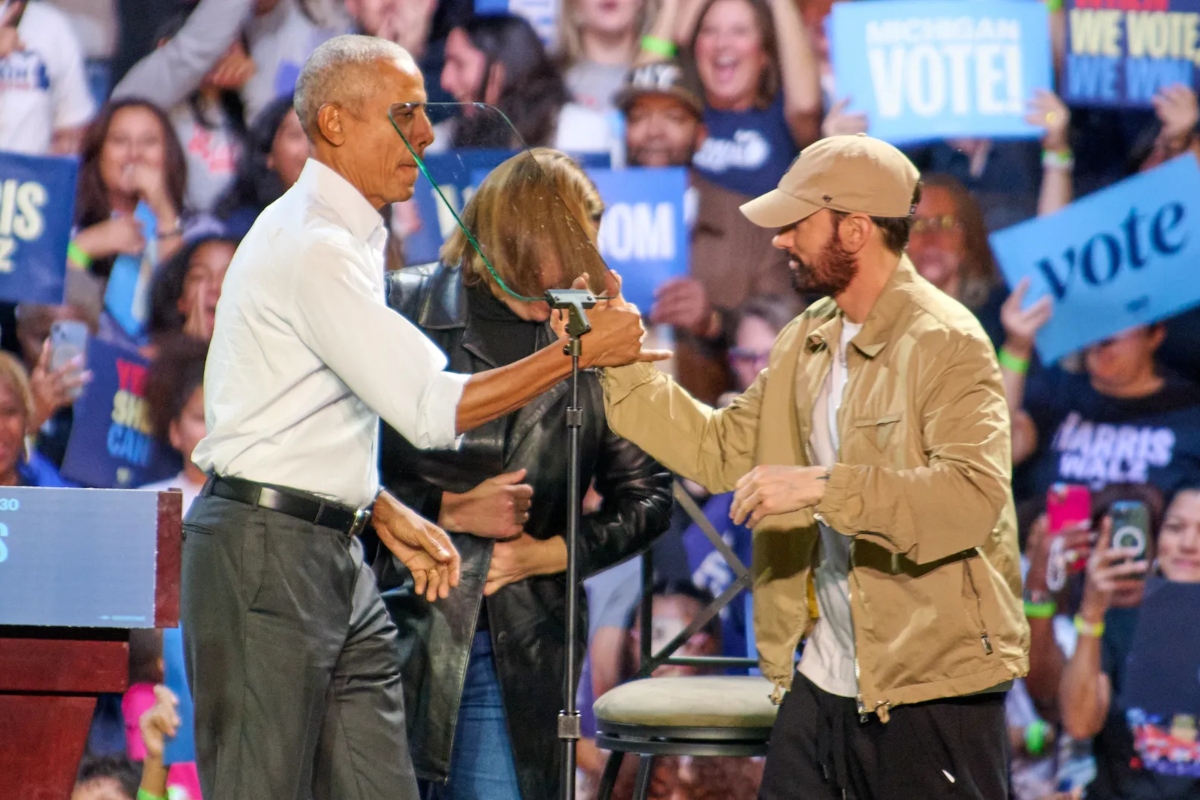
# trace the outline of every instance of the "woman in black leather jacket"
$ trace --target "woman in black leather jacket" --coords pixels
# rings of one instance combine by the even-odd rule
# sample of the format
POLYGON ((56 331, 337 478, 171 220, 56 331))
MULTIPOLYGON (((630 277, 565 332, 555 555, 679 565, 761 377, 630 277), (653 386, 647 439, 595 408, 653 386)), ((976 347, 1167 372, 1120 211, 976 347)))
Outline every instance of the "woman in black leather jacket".
MULTIPOLYGON (((567 491, 566 412, 569 386, 565 381, 513 414, 467 433, 456 451, 418 451, 389 427, 383 434, 381 476, 389 491, 449 531, 462 557, 462 581, 447 599, 432 604, 411 592, 411 577, 400 563, 386 556, 375 564, 385 601, 399 629, 410 748, 418 776, 431 781, 439 799, 551 800, 559 795, 562 768, 557 723, 564 687, 567 491)), ((592 286, 603 286, 603 266, 593 247, 602 205, 594 186, 574 162, 554 150, 539 149, 510 158, 484 181, 462 215, 506 285, 519 294, 540 298, 546 288, 569 287, 576 276, 588 273, 592 286)), ((506 294, 461 232, 443 248, 443 264, 413 268, 388 275, 389 303, 444 349, 454 372, 472 373, 508 364, 555 340, 547 304, 521 302, 506 294)), ((592 481, 604 501, 598 510, 582 518, 579 552, 581 574, 591 574, 646 549, 668 525, 671 506, 670 476, 651 458, 607 427, 599 375, 589 371, 580 375, 582 493, 592 481)), ((587 610, 581 603, 578 625, 580 653, 586 646, 587 610)))

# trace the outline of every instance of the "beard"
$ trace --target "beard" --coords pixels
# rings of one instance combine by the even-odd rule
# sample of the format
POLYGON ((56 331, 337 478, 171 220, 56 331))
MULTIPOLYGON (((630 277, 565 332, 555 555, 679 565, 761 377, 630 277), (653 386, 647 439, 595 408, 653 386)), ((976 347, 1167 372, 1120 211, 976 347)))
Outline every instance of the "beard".
POLYGON ((842 293, 856 277, 858 271, 855 256, 844 248, 836 227, 818 255, 811 264, 804 261, 792 251, 791 255, 797 266, 792 272, 792 283, 796 291, 801 294, 812 294, 834 297, 842 293))

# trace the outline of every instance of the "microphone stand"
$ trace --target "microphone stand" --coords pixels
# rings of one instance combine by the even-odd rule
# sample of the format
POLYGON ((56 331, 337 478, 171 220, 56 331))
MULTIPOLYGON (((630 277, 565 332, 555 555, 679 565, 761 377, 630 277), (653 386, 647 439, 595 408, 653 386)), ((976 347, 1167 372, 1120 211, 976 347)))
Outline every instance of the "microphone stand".
POLYGON ((576 705, 576 673, 580 655, 577 651, 577 616, 579 584, 577 553, 581 505, 580 488, 580 437, 583 413, 579 405, 578 384, 579 361, 582 350, 580 338, 592 329, 584 311, 596 305, 596 298, 586 289, 547 290, 546 298, 552 309, 568 311, 568 342, 563 351, 572 357, 570 388, 570 404, 567 411, 569 457, 568 468, 567 581, 564 707, 558 718, 558 737, 565 747, 561 798, 574 800, 578 741, 581 737, 580 715, 576 705))

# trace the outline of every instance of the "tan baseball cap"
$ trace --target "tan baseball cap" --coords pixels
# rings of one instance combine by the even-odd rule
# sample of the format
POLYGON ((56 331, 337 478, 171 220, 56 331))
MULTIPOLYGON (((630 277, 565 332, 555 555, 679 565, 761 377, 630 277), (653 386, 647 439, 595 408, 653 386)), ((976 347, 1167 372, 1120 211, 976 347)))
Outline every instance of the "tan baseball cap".
POLYGON ((913 195, 919 179, 919 171, 903 153, 891 144, 861 133, 827 137, 805 148, 793 162, 775 189, 742 205, 740 210, 752 223, 765 228, 779 228, 793 225, 823 208, 886 218, 903 218, 913 214, 913 195))

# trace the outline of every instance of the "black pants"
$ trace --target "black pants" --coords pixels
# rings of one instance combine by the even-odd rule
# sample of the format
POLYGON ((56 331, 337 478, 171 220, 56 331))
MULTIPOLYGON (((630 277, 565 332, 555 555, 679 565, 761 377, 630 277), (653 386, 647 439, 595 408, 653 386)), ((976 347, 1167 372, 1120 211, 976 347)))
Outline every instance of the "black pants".
POLYGON ((875 714, 860 722, 855 700, 826 693, 798 672, 774 723, 759 800, 929 800, 949 799, 1008 800, 1008 743, 1003 692, 921 703, 892 709, 888 724, 881 723, 875 714))
POLYGON ((381 601, 372 572, 363 563, 361 542, 334 530, 316 526, 279 513, 209 496, 196 499, 185 522, 181 598, 186 664, 195 706, 196 751, 204 800, 416 800, 418 796, 406 739, 396 630, 381 601))

